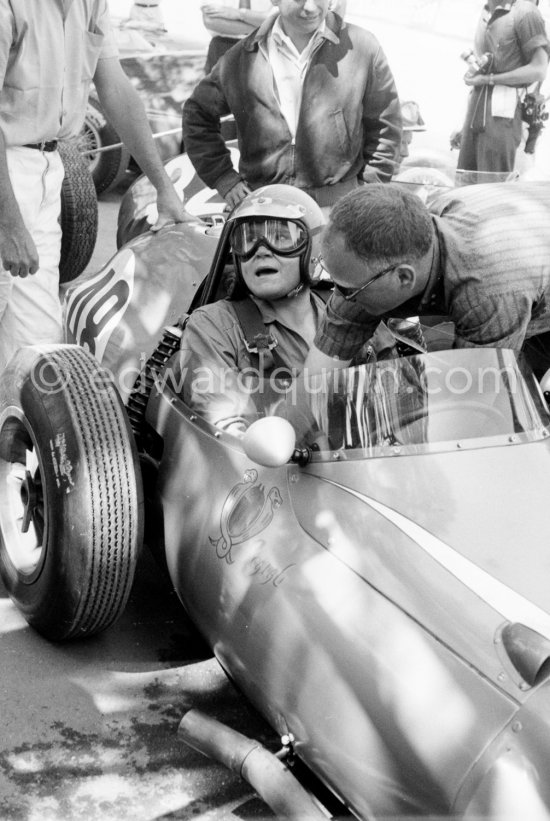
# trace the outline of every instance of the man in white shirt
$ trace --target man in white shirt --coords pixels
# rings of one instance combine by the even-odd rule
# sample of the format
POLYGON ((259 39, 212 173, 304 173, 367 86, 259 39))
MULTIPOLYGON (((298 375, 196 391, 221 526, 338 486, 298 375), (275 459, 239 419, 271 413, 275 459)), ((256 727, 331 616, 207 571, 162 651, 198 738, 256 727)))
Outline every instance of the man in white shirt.
POLYGON ((163 165, 153 139, 143 104, 122 69, 110 21, 106 0, 72 0, 63 4, 58 0, 17 0, 0 0, 0 371, 4 368, 15 351, 23 345, 62 342, 62 328, 59 281, 61 187, 64 173, 58 142, 76 137, 82 128, 90 84, 93 78, 102 108, 156 189, 159 215, 158 228, 170 221, 181 222, 188 218, 163 165))
POLYGON ((401 116, 396 87, 386 57, 375 36, 361 28, 344 23, 340 16, 329 10, 329 0, 271 0, 279 14, 269 16, 257 30, 231 48, 199 84, 183 107, 184 144, 196 171, 206 185, 217 190, 232 208, 252 190, 266 184, 285 183, 304 189, 322 207, 329 207, 338 197, 367 180, 388 182, 395 170, 401 141, 401 116), (234 168, 220 129, 220 120, 231 113, 235 118, 240 154, 239 171, 234 168))

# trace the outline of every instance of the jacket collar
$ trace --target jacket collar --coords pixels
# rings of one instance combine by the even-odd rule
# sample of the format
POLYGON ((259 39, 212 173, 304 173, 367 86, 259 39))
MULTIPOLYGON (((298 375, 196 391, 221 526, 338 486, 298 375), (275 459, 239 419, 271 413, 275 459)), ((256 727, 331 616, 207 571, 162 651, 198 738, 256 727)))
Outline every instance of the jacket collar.
MULTIPOLYGON (((250 51, 257 50, 261 44, 265 46, 268 37, 279 15, 270 15, 261 25, 254 35, 249 37, 245 42, 245 50, 250 51)), ((326 24, 323 38, 328 40, 334 44, 338 45, 340 41, 340 32, 346 28, 346 23, 339 18, 333 13, 329 12, 326 18, 326 24)))

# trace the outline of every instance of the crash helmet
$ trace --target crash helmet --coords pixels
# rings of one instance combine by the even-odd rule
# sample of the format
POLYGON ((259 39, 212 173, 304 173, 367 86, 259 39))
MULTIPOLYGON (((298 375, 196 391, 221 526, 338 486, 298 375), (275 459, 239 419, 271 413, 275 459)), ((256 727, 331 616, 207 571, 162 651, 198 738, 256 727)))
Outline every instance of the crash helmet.
POLYGON ((275 184, 262 187, 248 194, 227 219, 230 232, 230 242, 238 280, 237 287, 243 284, 240 269, 240 261, 250 259, 262 244, 279 256, 298 256, 300 260, 300 280, 302 284, 311 284, 314 265, 313 261, 318 252, 321 234, 325 221, 323 213, 317 204, 307 193, 293 186, 284 184, 275 184))

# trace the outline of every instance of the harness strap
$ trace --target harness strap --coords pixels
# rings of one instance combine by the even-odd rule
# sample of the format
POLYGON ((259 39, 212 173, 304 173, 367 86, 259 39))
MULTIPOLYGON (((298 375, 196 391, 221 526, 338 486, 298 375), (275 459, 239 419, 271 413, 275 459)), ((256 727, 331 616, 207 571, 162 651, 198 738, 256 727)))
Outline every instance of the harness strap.
POLYGON ((275 336, 269 332, 263 320, 259 309, 252 299, 247 297, 241 300, 237 300, 232 303, 243 333, 246 349, 257 362, 257 369, 265 376, 269 376, 273 370, 284 369, 287 373, 279 373, 278 378, 288 378, 292 373, 276 349, 279 343, 275 336))

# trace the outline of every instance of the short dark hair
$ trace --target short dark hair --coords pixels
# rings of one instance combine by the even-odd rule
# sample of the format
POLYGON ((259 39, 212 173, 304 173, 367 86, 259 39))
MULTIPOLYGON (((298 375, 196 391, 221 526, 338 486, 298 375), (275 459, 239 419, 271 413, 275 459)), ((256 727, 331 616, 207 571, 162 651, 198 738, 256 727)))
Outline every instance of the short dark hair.
POLYGON ((324 242, 330 242, 330 236, 337 232, 341 234, 350 250, 364 259, 374 258, 391 260, 399 257, 404 260, 422 258, 430 249, 434 239, 434 229, 429 211, 418 196, 391 184, 366 184, 350 192, 337 201, 331 210, 324 238, 324 242))

